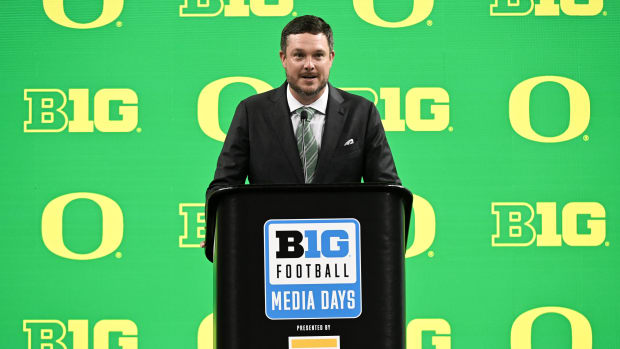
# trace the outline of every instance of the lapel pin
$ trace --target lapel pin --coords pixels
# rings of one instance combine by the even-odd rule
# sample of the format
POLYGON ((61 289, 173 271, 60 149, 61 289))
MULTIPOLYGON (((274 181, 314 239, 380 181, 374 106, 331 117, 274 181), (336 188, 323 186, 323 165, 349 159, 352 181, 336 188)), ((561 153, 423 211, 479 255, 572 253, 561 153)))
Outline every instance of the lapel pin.
POLYGON ((344 145, 345 147, 350 145, 354 144, 354 139, 350 139, 344 143, 344 145))

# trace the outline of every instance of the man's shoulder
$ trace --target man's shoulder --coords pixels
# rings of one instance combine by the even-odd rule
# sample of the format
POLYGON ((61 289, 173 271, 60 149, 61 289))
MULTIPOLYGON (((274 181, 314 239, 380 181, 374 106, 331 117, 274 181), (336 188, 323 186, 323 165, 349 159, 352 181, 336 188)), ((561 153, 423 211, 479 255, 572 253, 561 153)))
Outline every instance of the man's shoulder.
POLYGON ((260 93, 252 95, 246 98, 239 103, 244 104, 248 106, 254 106, 261 105, 267 103, 271 103, 275 102, 280 98, 281 90, 280 92, 281 87, 273 89, 260 93))
POLYGON ((363 107, 368 107, 373 103, 369 100, 361 96, 356 94, 350 93, 346 91, 332 86, 332 91, 329 93, 335 92, 337 95, 334 97, 341 99, 341 103, 349 103, 352 105, 363 107))

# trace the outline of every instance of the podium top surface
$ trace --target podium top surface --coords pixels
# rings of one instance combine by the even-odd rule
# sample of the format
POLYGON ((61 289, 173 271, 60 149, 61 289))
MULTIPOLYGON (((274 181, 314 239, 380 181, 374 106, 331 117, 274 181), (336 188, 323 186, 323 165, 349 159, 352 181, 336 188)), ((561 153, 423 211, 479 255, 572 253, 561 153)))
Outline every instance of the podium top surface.
POLYGON ((281 192, 285 191, 300 192, 319 192, 327 190, 331 191, 352 192, 385 192, 396 193, 403 196, 403 198, 412 197, 411 192, 407 189, 400 185, 392 184, 370 183, 349 183, 345 184, 298 184, 258 185, 254 184, 230 186, 221 188, 214 192, 211 197, 216 198, 225 195, 240 192, 281 192))
POLYGON ((411 192, 402 186, 394 184, 376 183, 351 183, 349 184, 308 184, 256 185, 252 184, 248 185, 240 185, 224 187, 215 191, 207 198, 206 213, 206 229, 205 234, 207 245, 205 252, 208 259, 212 261, 212 255, 213 239, 215 232, 217 212, 220 201, 228 197, 233 197, 239 194, 250 194, 254 195, 269 194, 300 194, 305 195, 315 193, 319 195, 322 193, 340 193, 344 194, 349 193, 353 194, 366 193, 384 193, 398 196, 402 200, 404 211, 405 224, 404 229, 405 236, 407 236, 410 223, 410 219, 412 208, 413 196, 411 192))

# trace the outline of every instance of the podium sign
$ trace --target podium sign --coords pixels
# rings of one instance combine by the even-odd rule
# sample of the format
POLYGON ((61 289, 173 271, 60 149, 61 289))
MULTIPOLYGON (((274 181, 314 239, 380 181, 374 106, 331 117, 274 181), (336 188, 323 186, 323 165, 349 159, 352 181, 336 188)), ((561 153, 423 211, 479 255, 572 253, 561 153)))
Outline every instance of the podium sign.
POLYGON ((265 313, 271 319, 310 319, 333 318, 357 318, 361 313, 360 246, 360 225, 356 219, 308 219, 304 220, 293 219, 289 220, 271 220, 266 223, 264 231, 265 253, 265 313))
POLYGON ((354 185, 334 186, 304 185, 300 186, 244 186, 221 189, 212 195, 207 205, 207 240, 214 242, 215 298, 214 326, 215 332, 214 347, 218 349, 265 348, 350 348, 403 349, 405 344, 405 307, 404 254, 412 197, 406 189, 392 185, 354 185))

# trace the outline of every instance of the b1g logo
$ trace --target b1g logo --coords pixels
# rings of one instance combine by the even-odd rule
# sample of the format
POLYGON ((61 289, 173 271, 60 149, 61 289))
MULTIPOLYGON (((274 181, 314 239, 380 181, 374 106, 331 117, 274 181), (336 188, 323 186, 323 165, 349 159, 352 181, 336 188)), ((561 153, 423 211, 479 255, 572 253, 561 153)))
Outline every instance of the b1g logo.
MULTIPOLYGON (((27 333, 28 339, 28 349, 89 349, 89 327, 88 320, 68 320, 68 326, 58 320, 23 320, 23 331, 27 333), (67 332, 69 332, 72 338, 67 338, 67 332)), ((92 336, 92 349, 107 349, 111 348, 138 349, 138 330, 136 325, 133 321, 127 320, 106 320, 99 320, 94 326, 92 336)))
POLYGON ((43 7, 46 14, 51 20, 60 25, 71 28, 78 29, 88 29, 100 27, 110 23, 120 16, 123 9, 124 0, 102 0, 103 2, 102 11, 99 17, 94 21, 87 23, 77 23, 68 18, 64 9, 64 0, 43 0, 43 7))
POLYGON ((93 110, 94 114, 93 120, 89 119, 89 89, 68 89, 68 99, 73 105, 73 113, 71 120, 65 109, 67 105, 67 94, 60 89, 24 89, 24 100, 28 102, 28 120, 24 122, 24 132, 61 132, 68 127, 68 132, 94 132, 95 127, 99 132, 132 132, 138 124, 138 96, 132 89, 101 89, 95 93, 93 110))
POLYGON ((409 89, 405 95, 405 119, 403 120, 401 116, 401 89, 397 87, 381 87, 378 94, 374 89, 363 87, 344 87, 343 90, 363 96, 368 93, 373 97, 369 98, 376 106, 381 98, 384 102, 384 119, 382 122, 385 131, 405 131, 405 126, 412 131, 423 131, 425 132, 442 131, 449 127, 450 116, 449 95, 445 89, 438 87, 416 87, 409 89))
POLYGON ((603 0, 559 0, 559 5, 557 4, 558 0, 536 0, 536 4, 534 0, 495 0, 495 3, 490 5, 490 16, 522 16, 529 15, 534 10, 534 16, 559 16, 561 11, 565 14, 571 16, 593 16, 599 14, 603 8, 603 0))
POLYGON ((360 226, 356 218, 344 219, 310 219, 288 220, 270 220, 265 223, 264 230, 265 265, 265 308, 267 317, 273 319, 357 318, 361 313, 360 226))
POLYGON ((406 333, 407 349, 422 349, 426 347, 423 344, 423 334, 425 333, 434 332, 431 342, 435 349, 451 349, 451 328, 449 323, 444 319, 437 319, 412 319, 407 326, 406 333))
POLYGON ((568 246, 598 246, 604 243, 606 234, 605 209, 599 202, 571 202, 566 204, 562 210, 562 234, 557 234, 557 211, 555 202, 536 202, 536 212, 540 217, 540 221, 536 229, 533 222, 536 217, 534 209, 530 204, 519 202, 492 203, 491 211, 496 217, 496 232, 492 237, 492 246, 530 246, 536 240, 538 246, 562 246, 562 240, 568 246))
POLYGON ((205 238, 205 203, 181 203, 179 206, 179 215, 183 216, 184 225, 183 232, 179 237, 179 247, 186 248, 199 248, 201 243, 205 238))
POLYGON ((249 0, 249 5, 245 3, 248 0, 228 0, 228 4, 224 4, 224 0, 185 0, 184 4, 179 7, 179 15, 182 17, 212 17, 220 15, 223 11, 225 17, 248 17, 251 11, 255 16, 287 16, 293 9, 293 0, 279 0, 274 4, 267 4, 268 0, 249 0))

